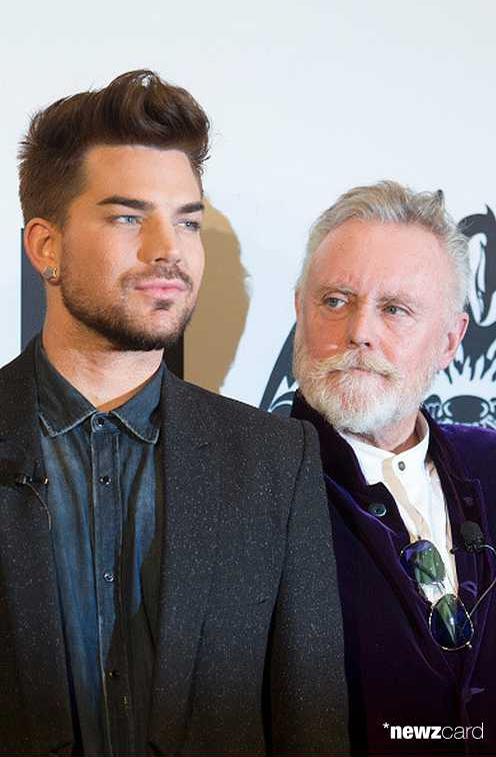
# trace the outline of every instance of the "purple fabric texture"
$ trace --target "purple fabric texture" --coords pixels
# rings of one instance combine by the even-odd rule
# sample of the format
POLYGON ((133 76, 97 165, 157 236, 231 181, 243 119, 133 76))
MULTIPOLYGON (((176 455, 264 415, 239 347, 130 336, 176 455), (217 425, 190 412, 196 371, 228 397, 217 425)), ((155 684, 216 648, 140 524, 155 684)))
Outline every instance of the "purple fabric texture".
MULTIPOLYGON (((351 448, 297 392, 292 413, 294 417, 311 421, 318 431, 335 542, 339 586, 343 611, 347 675, 350 694, 350 734, 354 753, 378 754, 496 754, 496 740, 496 586, 473 615, 475 631, 472 648, 451 652, 443 651, 432 639, 428 629, 429 603, 420 596, 415 585, 400 565, 399 552, 410 540, 393 497, 383 484, 367 485, 351 448), (479 726, 483 723, 483 738, 452 739, 391 739, 391 726, 479 726)), ((426 414, 430 429, 429 453, 435 464, 443 487, 452 529, 460 596, 469 612, 496 573, 496 559, 488 550, 470 554, 463 547, 459 526, 466 520, 478 522, 488 544, 496 545, 496 433, 474 427, 439 426, 426 414)))

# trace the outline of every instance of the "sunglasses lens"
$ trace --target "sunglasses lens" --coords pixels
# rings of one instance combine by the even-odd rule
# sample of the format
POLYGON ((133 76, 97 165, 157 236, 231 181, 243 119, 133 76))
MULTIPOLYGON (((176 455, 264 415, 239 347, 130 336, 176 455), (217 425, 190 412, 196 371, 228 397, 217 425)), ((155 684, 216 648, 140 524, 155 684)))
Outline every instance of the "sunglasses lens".
POLYGON ((473 626, 470 618, 465 608, 458 598, 452 594, 446 594, 433 606, 430 621, 430 629, 432 636, 437 643, 444 648, 452 650, 465 646, 471 641, 473 634, 473 626))
POLYGON ((440 583, 445 579, 445 569, 443 561, 437 549, 430 541, 424 540, 419 540, 402 549, 401 560, 403 566, 410 578, 416 582, 420 587, 440 583))

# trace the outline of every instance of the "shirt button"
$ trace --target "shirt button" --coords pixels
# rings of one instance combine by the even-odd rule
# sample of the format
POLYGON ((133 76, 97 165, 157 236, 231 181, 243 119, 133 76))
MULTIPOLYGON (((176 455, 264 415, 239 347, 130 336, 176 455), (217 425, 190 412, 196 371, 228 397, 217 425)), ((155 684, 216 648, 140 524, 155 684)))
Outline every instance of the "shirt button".
POLYGON ((108 675, 107 673, 109 679, 115 679, 119 678, 120 674, 119 671, 115 670, 108 671, 108 675))
POLYGON ((380 518, 384 516, 387 512, 386 506, 382 503, 371 503, 368 508, 369 512, 373 515, 380 518))
POLYGON ((99 415, 95 416, 94 417, 94 425, 101 428, 102 427, 105 425, 105 419, 103 416, 99 415))
POLYGON ((103 575, 104 580, 107 582, 111 583, 115 581, 115 576, 113 572, 111 571, 105 571, 103 575))
POLYGON ((406 469, 406 465, 404 461, 401 461, 398 463, 398 467, 400 471, 404 471, 406 469))
POLYGON ((99 482, 103 485, 110 485, 112 481, 112 479, 111 477, 107 475, 104 475, 99 477, 99 482))

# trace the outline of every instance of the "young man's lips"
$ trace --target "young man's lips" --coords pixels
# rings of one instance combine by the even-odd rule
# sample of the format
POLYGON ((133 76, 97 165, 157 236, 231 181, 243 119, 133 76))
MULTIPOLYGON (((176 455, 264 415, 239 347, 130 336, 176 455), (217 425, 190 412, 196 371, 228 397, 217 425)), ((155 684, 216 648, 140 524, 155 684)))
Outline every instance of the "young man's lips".
POLYGON ((185 282, 179 279, 156 279, 142 282, 135 287, 138 291, 143 291, 149 294, 156 295, 173 294, 179 292, 186 291, 187 287, 185 282))

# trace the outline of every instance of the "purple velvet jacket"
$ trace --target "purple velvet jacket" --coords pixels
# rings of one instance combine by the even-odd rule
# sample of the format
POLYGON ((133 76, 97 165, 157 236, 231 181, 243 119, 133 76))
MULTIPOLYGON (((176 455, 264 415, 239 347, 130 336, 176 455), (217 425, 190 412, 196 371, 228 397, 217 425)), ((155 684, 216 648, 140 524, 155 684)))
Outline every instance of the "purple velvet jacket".
MULTIPOLYGON (((392 495, 383 484, 367 485, 351 447, 296 393, 292 416, 311 421, 318 430, 333 528, 344 623, 347 675, 350 694, 350 728, 353 752, 385 754, 496 754, 496 586, 482 602, 473 617, 475 632, 472 647, 446 653, 433 641, 428 629, 429 604, 421 596, 400 565, 399 552, 410 540, 392 495), (391 738, 399 732, 392 726, 449 726, 440 733, 446 738, 432 738, 436 731, 429 731, 430 738, 391 738), (449 730, 461 725, 469 739, 460 738, 462 730, 449 730), (483 739, 479 728, 471 732, 467 728, 483 724, 483 739), (386 513, 380 517, 375 513, 383 511, 377 504, 385 505, 386 513)), ((452 529, 460 596, 469 611, 496 574, 496 559, 489 550, 469 554, 463 547, 459 525, 468 520, 479 523, 487 543, 496 546, 496 432, 465 426, 438 426, 426 415, 430 428, 429 453, 435 464, 443 487, 452 529)))

